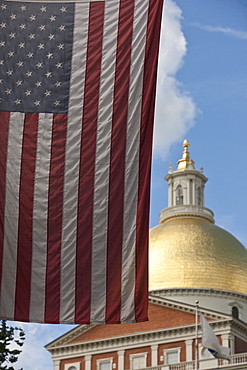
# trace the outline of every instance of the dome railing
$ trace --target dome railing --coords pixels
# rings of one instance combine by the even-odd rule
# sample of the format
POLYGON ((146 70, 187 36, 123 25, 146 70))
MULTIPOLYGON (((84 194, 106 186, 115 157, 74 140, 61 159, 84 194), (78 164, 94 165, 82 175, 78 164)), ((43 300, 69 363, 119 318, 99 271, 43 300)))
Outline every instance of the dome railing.
POLYGON ((160 213, 160 223, 162 223, 168 219, 179 217, 187 216, 201 218, 205 219, 212 223, 214 223, 214 213, 209 209, 205 207, 194 205, 180 205, 178 206, 174 206, 163 209, 160 213))

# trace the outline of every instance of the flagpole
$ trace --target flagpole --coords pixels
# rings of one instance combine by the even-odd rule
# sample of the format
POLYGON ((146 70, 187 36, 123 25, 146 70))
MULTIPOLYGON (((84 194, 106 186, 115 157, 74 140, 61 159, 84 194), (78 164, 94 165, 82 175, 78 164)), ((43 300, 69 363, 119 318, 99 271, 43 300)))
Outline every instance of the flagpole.
POLYGON ((196 330, 195 347, 195 370, 198 370, 198 307, 199 301, 197 300, 195 301, 196 307, 196 316, 195 320, 196 330))

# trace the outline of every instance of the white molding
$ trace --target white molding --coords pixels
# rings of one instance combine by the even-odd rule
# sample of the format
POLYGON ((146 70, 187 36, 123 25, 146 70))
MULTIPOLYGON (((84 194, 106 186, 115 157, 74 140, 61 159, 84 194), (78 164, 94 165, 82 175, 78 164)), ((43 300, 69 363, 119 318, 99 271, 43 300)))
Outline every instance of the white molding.
POLYGON ((72 363, 66 364, 64 366, 64 370, 70 370, 70 367, 75 367, 76 370, 80 370, 80 362, 74 362, 76 363, 72 363))

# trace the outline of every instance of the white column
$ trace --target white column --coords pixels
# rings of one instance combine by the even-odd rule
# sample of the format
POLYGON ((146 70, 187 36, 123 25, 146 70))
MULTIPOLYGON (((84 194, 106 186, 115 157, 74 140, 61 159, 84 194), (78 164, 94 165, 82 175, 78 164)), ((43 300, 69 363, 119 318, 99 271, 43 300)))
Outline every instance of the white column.
POLYGON ((186 361, 188 362, 193 360, 193 340, 187 340, 185 341, 186 347, 186 361))
POLYGON ((55 370, 60 370, 60 360, 55 360, 53 361, 54 369, 55 370))
POLYGON ((118 352, 118 370, 124 370, 124 355, 125 351, 123 350, 119 351, 118 352))
POLYGON ((85 358, 85 370, 91 370, 91 361, 92 355, 86 355, 85 358))
POLYGON ((230 354, 235 354, 235 337, 233 335, 229 335, 230 349, 230 354))
POLYGON ((151 348, 151 366, 157 366, 158 362, 158 345, 152 345, 151 348))
POLYGON ((225 335, 221 335, 222 342, 222 346, 227 347, 229 347, 229 335, 227 334, 223 334, 225 335))

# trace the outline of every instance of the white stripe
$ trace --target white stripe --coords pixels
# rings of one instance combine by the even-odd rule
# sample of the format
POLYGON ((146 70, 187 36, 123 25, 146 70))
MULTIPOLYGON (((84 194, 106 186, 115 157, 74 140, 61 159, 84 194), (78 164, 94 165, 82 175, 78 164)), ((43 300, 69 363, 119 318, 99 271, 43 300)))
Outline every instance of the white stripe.
POLYGON ((62 235, 61 268, 61 297, 60 304, 61 308, 60 315, 60 322, 74 322, 75 306, 75 299, 76 245, 77 216, 78 202, 78 185, 79 177, 80 155, 81 140, 82 118, 84 91, 84 85, 86 65, 87 43, 87 36, 89 13, 89 5, 81 3, 76 5, 75 12, 74 39, 73 45, 72 66, 70 89, 66 149, 65 168, 64 191, 64 199, 62 235))
POLYGON ((20 176, 21 166, 22 144, 23 137, 24 117, 24 113, 11 113, 10 118, 8 144, 7 162, 6 171, 6 190, 5 207, 4 230, 3 262, 2 271, 1 300, 0 298, 1 318, 13 320, 14 316, 16 283, 17 263, 18 224, 19 220, 19 198, 20 176))
POLYGON ((105 19, 103 41, 99 105, 99 110, 97 130, 96 148, 94 194, 93 227, 92 256, 92 274, 91 297, 91 322, 99 322, 104 323, 105 319, 106 297, 106 264, 107 242, 108 214, 108 192, 110 160, 111 134, 112 113, 113 109, 114 85, 117 41, 119 4, 116 2, 113 7, 112 1, 106 1, 105 6, 105 19))
POLYGON ((148 10, 149 0, 136 0, 135 4, 131 62, 129 94, 128 119, 127 128, 126 149, 124 207, 123 241, 122 258, 123 263, 122 270, 122 292, 121 321, 126 322, 135 321, 134 295, 135 291, 135 265, 136 221, 138 197, 139 163, 141 111, 142 105, 143 70, 145 54, 147 18, 148 10))
POLYGON ((52 132, 53 114, 49 113, 40 113, 39 116, 37 142, 36 163, 35 170, 34 193, 33 216, 33 226, 32 265, 30 307, 30 321, 44 322, 45 302, 46 280, 47 241, 47 228, 48 206, 48 197, 49 181, 51 148, 52 132))

